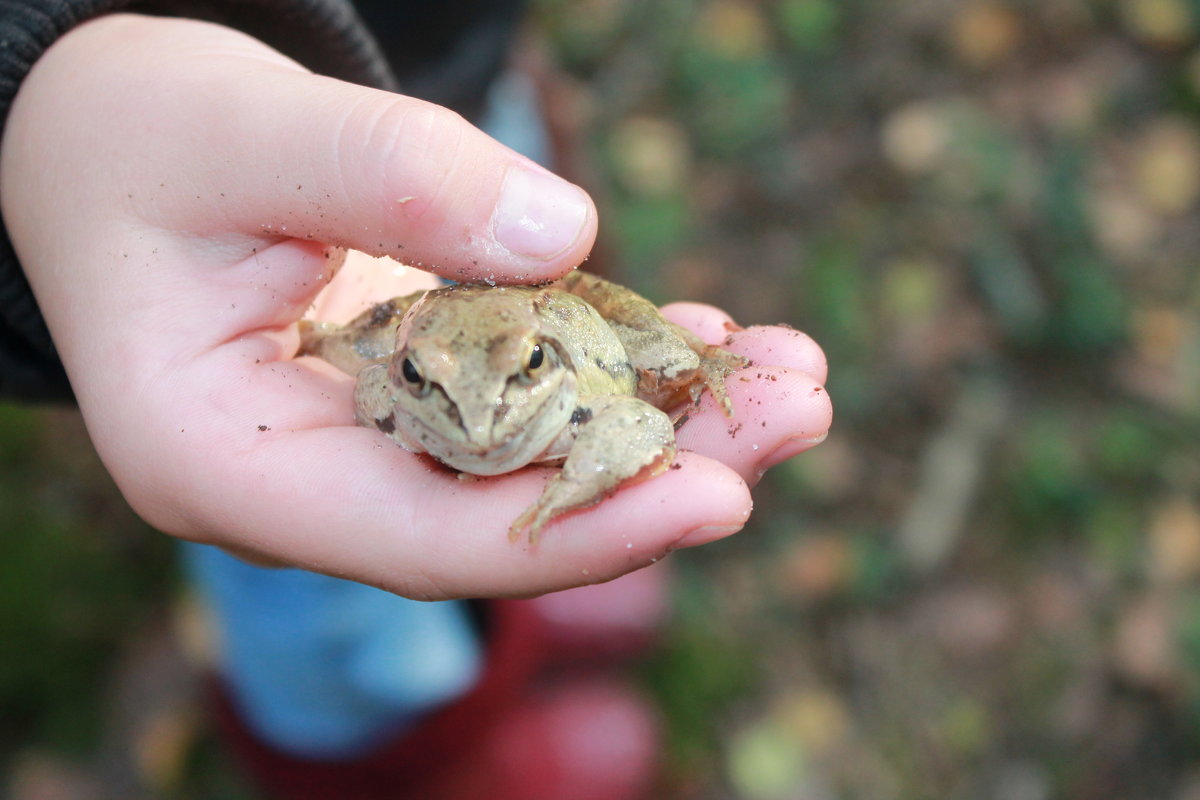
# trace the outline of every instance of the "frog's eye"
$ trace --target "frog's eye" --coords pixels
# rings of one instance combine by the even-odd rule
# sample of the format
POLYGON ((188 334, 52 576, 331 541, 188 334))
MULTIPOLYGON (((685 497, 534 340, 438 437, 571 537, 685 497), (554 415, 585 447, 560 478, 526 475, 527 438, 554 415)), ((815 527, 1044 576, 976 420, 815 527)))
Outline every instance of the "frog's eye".
POLYGON ((544 362, 544 351, 540 345, 534 345, 531 351, 528 359, 527 370, 532 372, 541 367, 544 362))
POLYGON ((528 352, 523 370, 517 376, 518 381, 524 385, 531 385, 539 380, 539 370, 547 364, 547 355, 544 345, 534 344, 528 352))
POLYGON ((405 357, 401 363, 400 373, 409 391, 416 396, 422 397, 429 393, 430 387, 429 382, 424 379, 420 372, 410 358, 405 357))
POLYGON ((415 384, 423 382, 422 377, 410 358, 406 358, 403 360, 401 369, 402 375, 407 382, 415 384))

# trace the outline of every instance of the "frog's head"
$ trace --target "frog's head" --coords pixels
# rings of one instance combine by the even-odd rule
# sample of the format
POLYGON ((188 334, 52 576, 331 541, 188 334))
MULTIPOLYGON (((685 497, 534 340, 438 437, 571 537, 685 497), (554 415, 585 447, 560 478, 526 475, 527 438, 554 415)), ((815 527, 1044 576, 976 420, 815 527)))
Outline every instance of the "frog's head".
POLYGON ((576 375, 556 343, 544 336, 531 290, 459 286, 429 293, 409 310, 397 333, 398 348, 387 367, 387 388, 394 416, 385 425, 396 428, 392 436, 411 449, 425 451, 453 467, 479 474, 498 474, 516 469, 535 459, 564 430, 577 403, 576 375))

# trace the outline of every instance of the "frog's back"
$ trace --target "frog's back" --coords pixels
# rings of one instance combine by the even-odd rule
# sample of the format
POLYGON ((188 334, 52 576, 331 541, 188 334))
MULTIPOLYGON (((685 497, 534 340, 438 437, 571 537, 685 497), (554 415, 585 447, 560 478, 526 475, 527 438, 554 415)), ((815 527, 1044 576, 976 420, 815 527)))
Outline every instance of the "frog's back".
POLYGON ((553 287, 534 290, 532 304, 545 338, 555 344, 572 365, 576 375, 581 395, 636 395, 637 376, 620 341, 612 329, 595 308, 581 298, 553 287))

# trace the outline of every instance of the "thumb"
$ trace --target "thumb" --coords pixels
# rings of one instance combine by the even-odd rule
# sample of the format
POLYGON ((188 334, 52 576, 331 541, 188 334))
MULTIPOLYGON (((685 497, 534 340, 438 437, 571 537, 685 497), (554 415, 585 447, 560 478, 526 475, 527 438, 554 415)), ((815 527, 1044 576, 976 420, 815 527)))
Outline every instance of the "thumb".
POLYGON ((95 91, 79 91, 80 102, 95 105, 90 141, 116 142, 125 151, 123 179, 155 188, 134 210, 152 225, 205 237, 307 239, 393 257, 454 279, 541 280, 556 277, 584 259, 595 238, 596 211, 586 193, 491 139, 452 111, 418 100, 314 75, 254 39, 220 26, 190 21, 131 17, 101 19, 75 32, 75 48, 96 53, 87 63, 114 65, 120 74, 72 75, 75 81, 96 81, 95 91), (98 138, 96 126, 112 128, 98 138))
POLYGON ((596 233, 596 212, 588 194, 495 141, 451 111, 426 102, 297 72, 280 70, 236 98, 235 124, 211 131, 205 144, 214 164, 222 165, 214 178, 237 188, 226 194, 229 212, 248 226, 242 232, 312 239, 394 258, 456 280, 486 279, 539 281, 556 277, 586 258, 596 233))

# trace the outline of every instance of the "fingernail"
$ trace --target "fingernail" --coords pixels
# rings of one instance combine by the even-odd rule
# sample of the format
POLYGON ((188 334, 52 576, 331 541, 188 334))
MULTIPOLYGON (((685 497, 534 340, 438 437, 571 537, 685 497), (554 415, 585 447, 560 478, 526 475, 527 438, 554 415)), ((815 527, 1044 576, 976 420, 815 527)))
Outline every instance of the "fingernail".
POLYGON ((760 477, 770 468, 778 464, 812 448, 825 441, 828 436, 828 432, 815 437, 809 438, 795 437, 787 440, 758 463, 757 473, 760 477))
POLYGON ((548 260, 572 246, 580 236, 589 212, 588 198, 582 190, 548 173, 533 170, 521 164, 513 164, 505 177, 493 222, 493 232, 497 242, 512 253, 529 258, 548 260))
POLYGON ((675 549, 693 547, 705 544, 724 538, 741 530, 742 525, 716 525, 714 526, 706 526, 695 529, 685 534, 675 542, 675 549))

